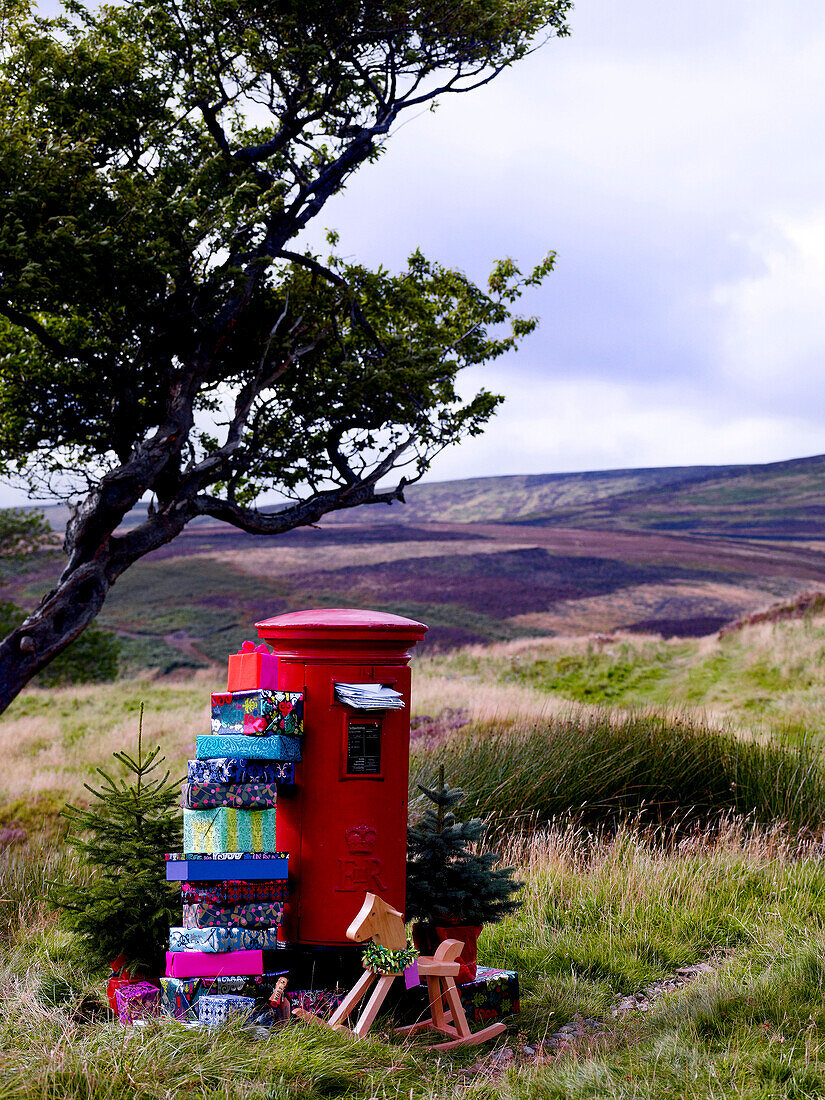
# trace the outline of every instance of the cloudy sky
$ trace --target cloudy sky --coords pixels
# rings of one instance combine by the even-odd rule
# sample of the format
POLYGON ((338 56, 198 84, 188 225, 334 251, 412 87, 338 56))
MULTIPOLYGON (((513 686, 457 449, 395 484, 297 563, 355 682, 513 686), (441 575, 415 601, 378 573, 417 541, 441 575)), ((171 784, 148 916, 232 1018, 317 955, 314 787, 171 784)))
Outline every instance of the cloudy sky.
POLYGON ((570 38, 551 42, 486 88, 442 103, 439 110, 410 120, 394 135, 381 162, 364 168, 324 212, 322 224, 340 229, 342 252, 370 263, 398 267, 414 246, 483 280, 494 259, 508 254, 526 269, 551 248, 558 253, 557 270, 526 302, 527 311, 541 316, 541 326, 518 353, 467 376, 467 389, 483 384, 508 398, 485 435, 441 455, 431 478, 663 465, 767 461, 825 452, 825 146, 825 4, 820 0, 697 0, 684 4, 647 0, 577 0, 570 38))
POLYGON ((825 452, 825 41, 825 6, 818 0, 692 0, 687 4, 645 0, 577 0, 570 38, 552 42, 481 91, 444 101, 436 115, 424 114, 398 131, 379 165, 367 167, 325 213, 325 223, 341 230, 343 251, 395 267, 414 246, 481 279, 497 256, 510 255, 525 268, 551 248, 558 252, 557 270, 527 303, 543 322, 519 352, 466 378, 505 394, 508 400, 484 436, 443 454, 432 471, 435 479, 495 474, 702 463, 760 462, 825 452))

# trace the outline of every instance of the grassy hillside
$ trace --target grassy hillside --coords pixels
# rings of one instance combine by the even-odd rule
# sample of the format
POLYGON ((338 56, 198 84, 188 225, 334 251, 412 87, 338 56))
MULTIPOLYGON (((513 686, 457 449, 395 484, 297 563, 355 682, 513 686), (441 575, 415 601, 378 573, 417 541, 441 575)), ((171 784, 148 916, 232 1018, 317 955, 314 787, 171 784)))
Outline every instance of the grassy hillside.
POLYGON ((474 523, 490 521, 608 529, 678 531, 719 535, 780 538, 822 538, 825 534, 825 455, 761 465, 676 467, 545 475, 493 477, 411 486, 406 491, 406 505, 385 510, 376 508, 377 518, 365 509, 358 517, 363 521, 474 523))
MULTIPOLYGON (((710 635, 725 624, 813 586, 825 587, 825 554, 816 548, 644 533, 570 531, 546 526, 438 524, 421 528, 342 526, 297 531, 269 540, 242 535, 226 527, 198 528, 133 566, 114 586, 97 621, 121 639, 123 672, 157 669, 163 674, 208 667, 253 634, 254 621, 300 607, 357 606, 406 614, 431 626, 425 648, 449 649, 475 643, 506 642, 526 638, 622 631, 682 637, 710 635)), ((2 594, 23 606, 32 606, 52 584, 57 562, 43 562, 39 570, 11 577, 2 594)))
POLYGON ((588 639, 547 639, 457 650, 438 659, 437 666, 445 680, 464 678, 479 685, 492 682, 522 687, 573 703, 627 708, 664 707, 683 712, 702 711, 718 722, 731 721, 752 731, 777 731, 796 738, 809 737, 820 740, 825 729, 825 616, 820 612, 797 619, 783 619, 746 625, 721 637, 667 640, 622 635, 588 639))

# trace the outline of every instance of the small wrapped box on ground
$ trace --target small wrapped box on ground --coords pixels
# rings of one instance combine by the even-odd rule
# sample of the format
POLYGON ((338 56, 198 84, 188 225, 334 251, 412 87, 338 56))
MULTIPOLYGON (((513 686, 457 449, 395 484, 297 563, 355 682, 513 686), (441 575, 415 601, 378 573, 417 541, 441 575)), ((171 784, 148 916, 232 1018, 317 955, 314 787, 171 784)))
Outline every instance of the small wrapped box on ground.
POLYGON ((215 994, 209 993, 201 996, 198 1001, 198 1017, 201 1023, 211 1026, 219 1026, 224 1023, 232 1016, 239 1016, 245 1019, 249 1018, 255 1009, 255 1000, 250 997, 241 996, 230 994, 215 994))
POLYGON ((348 991, 344 990, 312 989, 298 989, 287 992, 293 1009, 297 1008, 321 1017, 326 1018, 339 1007, 348 991))
POLYGON ((263 902, 229 906, 198 902, 183 905, 183 927, 188 928, 221 928, 268 929, 275 928, 282 922, 283 904, 263 902))
POLYGON ((285 761, 300 762, 302 755, 301 738, 274 734, 264 737, 249 737, 242 734, 234 735, 224 735, 211 734, 196 736, 196 755, 202 760, 214 758, 241 757, 270 761, 285 761))
POLYGON ((303 693, 261 689, 218 693, 212 693, 212 733, 217 734, 240 734, 250 736, 268 736, 279 734, 294 737, 303 735, 303 693))
POLYGON ((160 979, 162 998, 162 1007, 164 1014, 183 1020, 197 1019, 197 1004, 200 997, 207 993, 233 993, 253 998, 257 1005, 266 1005, 278 981, 283 975, 283 970, 258 976, 240 975, 226 975, 212 978, 194 977, 187 978, 165 977, 160 979))
POLYGON ((468 1019, 472 1022, 483 1024, 520 1011, 520 996, 518 976, 516 972, 481 966, 477 966, 476 980, 458 987, 459 991, 468 1019))
POLYGON ((183 842, 186 852, 212 854, 236 851, 261 852, 274 850, 276 839, 276 813, 275 809, 245 810, 226 807, 219 807, 211 810, 183 810, 183 842))
POLYGON ((161 992, 159 988, 147 982, 139 982, 117 989, 116 994, 117 1013, 120 1021, 124 1024, 133 1024, 136 1020, 159 1016, 161 1008, 161 992))

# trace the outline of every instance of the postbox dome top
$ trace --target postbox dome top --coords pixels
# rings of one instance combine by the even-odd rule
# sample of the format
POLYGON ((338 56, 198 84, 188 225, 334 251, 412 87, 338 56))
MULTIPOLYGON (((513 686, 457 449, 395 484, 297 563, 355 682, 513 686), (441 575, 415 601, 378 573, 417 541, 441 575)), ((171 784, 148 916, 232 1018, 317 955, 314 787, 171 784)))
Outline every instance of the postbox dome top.
POLYGON ((411 642, 421 640, 428 629, 425 624, 394 614, 368 610, 348 608, 320 608, 282 614, 256 623, 259 635, 266 639, 310 638, 314 636, 363 638, 367 636, 382 636, 411 642))

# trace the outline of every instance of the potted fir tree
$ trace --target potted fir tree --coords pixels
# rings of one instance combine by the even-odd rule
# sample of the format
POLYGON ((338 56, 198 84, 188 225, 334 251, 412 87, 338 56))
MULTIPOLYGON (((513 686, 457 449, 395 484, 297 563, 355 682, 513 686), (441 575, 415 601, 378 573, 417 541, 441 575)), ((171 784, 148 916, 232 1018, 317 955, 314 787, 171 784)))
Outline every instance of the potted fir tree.
POLYGON ((453 810, 465 797, 464 791, 446 785, 442 765, 437 790, 418 787, 432 804, 408 830, 407 889, 406 917, 413 920, 413 939, 419 951, 431 954, 443 939, 461 939, 466 945, 460 957, 461 967, 457 982, 461 984, 474 980, 476 975, 476 943, 484 923, 493 923, 518 908, 519 902, 512 897, 523 884, 515 880, 515 868, 498 868, 499 854, 493 851, 478 851, 488 826, 477 817, 464 822, 456 819, 453 810))

